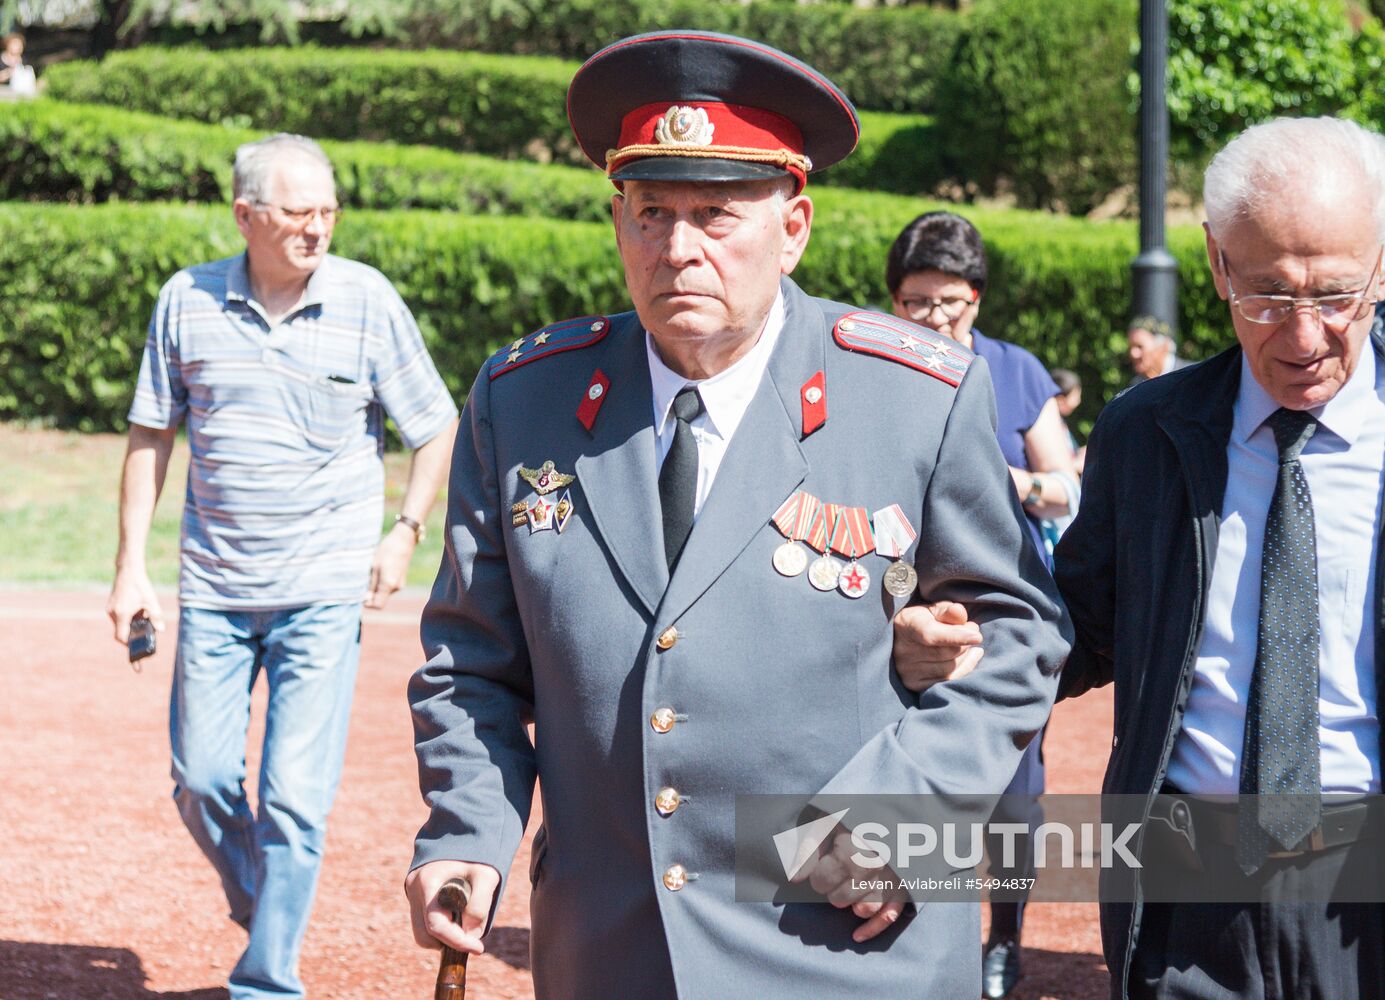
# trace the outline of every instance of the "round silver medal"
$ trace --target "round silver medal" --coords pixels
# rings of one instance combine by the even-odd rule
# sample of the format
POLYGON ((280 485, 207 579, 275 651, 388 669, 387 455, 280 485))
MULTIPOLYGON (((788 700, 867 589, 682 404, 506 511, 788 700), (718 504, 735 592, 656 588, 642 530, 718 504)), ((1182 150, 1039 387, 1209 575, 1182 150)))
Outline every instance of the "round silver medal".
POLYGON ((802 573, 807 568, 808 562, 807 552, 793 541, 786 541, 775 549, 773 556, 773 564, 776 571, 785 577, 793 577, 802 573))
POLYGON ((904 561, 895 561, 885 572, 883 579, 883 587, 890 594, 898 598, 907 598, 912 595, 918 581, 917 573, 913 567, 904 561))
POLYGON ((857 561, 853 560, 840 573, 837 589, 843 594, 853 599, 862 597, 868 590, 870 586, 870 576, 866 569, 857 561))
POLYGON ((812 562, 809 568, 808 574, 810 582, 816 589, 826 592, 836 588, 841 572, 842 564, 832 556, 824 554, 812 562))

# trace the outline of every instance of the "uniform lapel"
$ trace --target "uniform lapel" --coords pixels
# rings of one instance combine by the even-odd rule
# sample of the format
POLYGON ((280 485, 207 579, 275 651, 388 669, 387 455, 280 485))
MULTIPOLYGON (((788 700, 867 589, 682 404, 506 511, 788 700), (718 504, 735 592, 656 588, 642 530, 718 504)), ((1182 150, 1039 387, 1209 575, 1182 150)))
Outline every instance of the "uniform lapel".
POLYGON ((658 495, 655 439, 652 424, 652 393, 642 328, 632 313, 609 334, 595 363, 611 380, 606 399, 592 427, 590 445, 576 461, 577 475, 592 519, 614 561, 650 615, 654 613, 669 583, 663 548, 661 512, 658 495))
POLYGON ((782 284, 785 298, 785 324, 760 385, 727 450, 709 494, 678 563, 658 614, 660 622, 673 622, 720 577, 782 503, 805 479, 809 466, 800 446, 801 416, 797 392, 804 381, 823 368, 826 337, 825 321, 819 308, 787 279, 782 284))

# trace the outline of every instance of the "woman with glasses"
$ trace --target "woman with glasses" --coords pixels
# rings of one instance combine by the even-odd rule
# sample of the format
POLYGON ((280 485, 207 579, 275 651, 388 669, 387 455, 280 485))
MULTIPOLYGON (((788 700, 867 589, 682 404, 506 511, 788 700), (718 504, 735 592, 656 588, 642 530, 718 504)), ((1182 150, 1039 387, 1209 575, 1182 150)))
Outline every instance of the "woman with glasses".
MULTIPOLYGON (((1026 349, 972 329, 987 282, 987 266, 981 235, 970 222, 952 213, 939 211, 923 214, 906 226, 890 248, 885 273, 895 315, 945 334, 988 362, 997 404, 997 433, 1037 548, 1049 558, 1040 522, 1076 513, 1078 498, 1077 478, 1067 430, 1058 409, 1059 388, 1042 363, 1026 349)), ((992 900, 990 931, 983 964, 982 996, 989 998, 1007 997, 1020 977, 1019 942, 1025 894, 1005 901, 992 900)), ((1042 822, 1035 797, 1045 789, 1040 736, 1032 742, 993 820, 997 822, 1042 822)))

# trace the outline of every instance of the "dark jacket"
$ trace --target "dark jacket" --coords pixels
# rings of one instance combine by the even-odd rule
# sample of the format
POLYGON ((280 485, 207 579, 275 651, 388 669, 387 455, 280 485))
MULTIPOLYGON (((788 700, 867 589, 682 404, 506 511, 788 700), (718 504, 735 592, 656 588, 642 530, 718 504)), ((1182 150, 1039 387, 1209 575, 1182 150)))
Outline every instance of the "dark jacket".
MULTIPOLYGON (((1141 384, 1120 395, 1103 412, 1090 439, 1081 510, 1055 550, 1056 578, 1074 623, 1077 641, 1064 669, 1059 698, 1075 696, 1091 688, 1115 682, 1115 724, 1111 755, 1103 786, 1104 793, 1154 795, 1163 783, 1188 697, 1201 638, 1227 478, 1227 450, 1241 375, 1241 350, 1237 346, 1206 361, 1141 384)), ((1102 903, 1101 922, 1105 957, 1112 974, 1111 997, 1125 1000, 1128 963, 1140 927, 1140 904, 1102 903)), ((1377 688, 1385 692, 1384 649, 1380 613, 1376 615, 1377 688)), ((1383 347, 1378 328, 1370 338, 1379 360, 1383 347)))

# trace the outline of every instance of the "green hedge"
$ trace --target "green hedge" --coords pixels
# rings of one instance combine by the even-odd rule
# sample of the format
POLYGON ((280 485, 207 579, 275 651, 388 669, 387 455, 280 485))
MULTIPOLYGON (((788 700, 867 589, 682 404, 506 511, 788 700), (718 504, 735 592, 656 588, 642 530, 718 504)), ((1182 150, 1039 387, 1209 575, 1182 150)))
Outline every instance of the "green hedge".
MULTIPOLYGON (((554 59, 445 52, 409 52, 338 49, 248 49, 219 51, 145 48, 111 55, 103 63, 71 62, 55 66, 46 74, 48 94, 66 101, 96 103, 207 123, 297 132, 319 138, 421 144, 503 157, 585 163, 575 146, 565 116, 566 86, 577 64, 554 59)), ((862 146, 845 164, 823 173, 821 181, 915 194, 933 190, 939 180, 937 148, 928 117, 877 112, 864 115, 862 146)))
MULTIPOLYGON (((557 56, 580 61, 622 36, 665 28, 692 27, 753 37, 797 56, 832 78, 864 109, 930 112, 935 88, 961 27, 961 19, 952 11, 919 6, 865 9, 837 3, 808 5, 782 0, 587 0, 512 0, 459 3, 455 0, 394 0, 387 6, 348 5, 347 22, 299 25, 299 39, 324 44, 359 44, 353 33, 376 42, 383 31, 395 42, 415 47, 557 56)), ((260 45, 265 35, 262 24, 232 25, 224 34, 196 33, 190 28, 165 27, 152 36, 165 44, 260 45)))
POLYGON ((1114 189, 1136 178, 1135 119, 1126 89, 1132 33, 1138 21, 1136 0, 979 0, 969 15, 969 31, 940 90, 939 101, 950 113, 939 118, 939 141, 954 160, 956 178, 990 195, 1007 186, 1014 191, 1022 205, 1086 213, 1114 189))
MULTIPOLYGON (((29 418, 90 430, 122 427, 153 302, 164 279, 183 266, 236 252, 242 244, 225 206, 123 205, 80 207, 7 203, 0 210, 0 301, 5 302, 6 323, 0 325, 0 419, 29 418)), ((479 364, 497 346, 554 319, 619 309, 626 300, 609 226, 597 223, 470 217, 417 211, 406 213, 355 212, 340 229, 333 250, 372 263, 390 276, 416 314, 440 370, 458 396, 465 392, 479 364)), ((1126 381, 1115 362, 1130 296, 1128 265, 1137 245, 1134 227, 995 210, 968 212, 986 236, 993 276, 978 326, 1031 348, 1047 363, 1076 369, 1087 387, 1089 402, 1077 425, 1084 429, 1102 400, 1126 381)), ((884 304, 883 263, 888 243, 913 214, 931 206, 908 199, 827 189, 818 193, 819 214, 810 247, 795 277, 810 292, 861 304, 884 304)), ((1230 342, 1224 309, 1209 286, 1198 229, 1175 228, 1170 239, 1184 276, 1183 325, 1188 356, 1203 357, 1230 342)))
MULTIPOLYGON (((261 137, 264 132, 171 119, 113 108, 44 99, 11 105, 0 119, 0 199, 80 202, 177 200, 230 202, 233 153, 239 144, 261 137)), ((607 218, 611 185, 594 169, 508 161, 420 146, 323 140, 324 148, 335 164, 341 203, 353 208, 404 209, 410 208, 453 209, 472 214, 526 215, 598 221, 607 218)))

